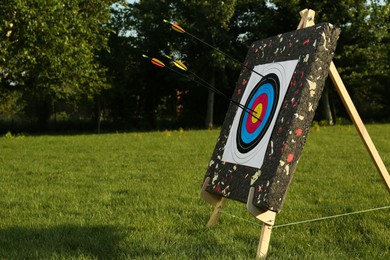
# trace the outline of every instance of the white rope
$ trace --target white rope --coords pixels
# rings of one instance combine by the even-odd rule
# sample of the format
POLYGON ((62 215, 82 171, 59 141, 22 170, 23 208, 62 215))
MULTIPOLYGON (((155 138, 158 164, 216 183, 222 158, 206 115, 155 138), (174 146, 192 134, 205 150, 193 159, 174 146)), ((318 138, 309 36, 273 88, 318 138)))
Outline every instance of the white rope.
POLYGON ((375 208, 364 210, 353 212, 341 214, 330 216, 313 219, 300 221, 296 222, 283 224, 277 225, 276 224, 273 228, 285 227, 294 225, 312 222, 330 219, 335 218, 352 215, 359 214, 367 212, 370 212, 378 210, 389 209, 390 207, 390 206, 385 206, 383 207, 375 208))
POLYGON ((263 225, 256 222, 240 217, 235 215, 224 210, 220 210, 220 212, 228 215, 234 218, 236 218, 243 221, 254 225, 262 227, 261 226, 263 225))
MULTIPOLYGON (((358 211, 346 213, 335 215, 324 217, 306 220, 289 223, 277 225, 273 226, 273 228, 277 228, 284 227, 301 224, 319 221, 346 216, 364 213, 369 212, 386 209, 390 209, 390 205, 386 206, 384 206, 375 208, 358 211)), ((258 226, 262 226, 262 224, 240 217, 221 209, 220 212, 228 215, 234 218, 236 218, 248 223, 258 226)))

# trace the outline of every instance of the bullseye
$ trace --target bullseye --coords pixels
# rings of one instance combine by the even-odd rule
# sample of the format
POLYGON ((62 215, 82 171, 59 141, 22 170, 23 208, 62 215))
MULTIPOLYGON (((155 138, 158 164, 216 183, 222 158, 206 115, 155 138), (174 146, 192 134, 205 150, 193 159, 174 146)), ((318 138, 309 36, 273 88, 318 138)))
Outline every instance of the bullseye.
MULTIPOLYGON (((254 112, 257 115, 261 115, 262 113, 263 108, 262 110, 263 105, 261 104, 259 104, 255 107, 254 112)), ((255 118, 257 117, 252 116, 252 123, 254 124, 258 122, 258 121, 262 119, 258 118, 255 118)))

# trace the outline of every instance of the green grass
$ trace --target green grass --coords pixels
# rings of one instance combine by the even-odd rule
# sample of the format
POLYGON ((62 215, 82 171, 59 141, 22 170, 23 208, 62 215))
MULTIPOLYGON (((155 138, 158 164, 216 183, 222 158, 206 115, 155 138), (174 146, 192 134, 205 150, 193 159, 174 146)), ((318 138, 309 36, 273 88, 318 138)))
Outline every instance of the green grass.
MULTIPOLYGON (((212 208, 199 198, 200 186, 219 132, 206 130, 141 133, 124 133, 96 135, 0 137, 0 259, 66 259, 70 258, 87 259, 254 259, 261 229, 242 203, 228 201, 226 211, 247 221, 223 213, 217 225, 210 229, 205 228, 212 208)), ((334 127, 322 127, 310 134, 288 193, 283 210, 277 217, 277 225, 371 208, 383 205, 390 205, 390 195, 353 126, 338 126, 334 127)), ((389 209, 328 220, 273 229, 268 259, 390 259, 390 232, 389 209)), ((390 124, 368 126, 368 130, 388 170, 390 165, 390 124)))

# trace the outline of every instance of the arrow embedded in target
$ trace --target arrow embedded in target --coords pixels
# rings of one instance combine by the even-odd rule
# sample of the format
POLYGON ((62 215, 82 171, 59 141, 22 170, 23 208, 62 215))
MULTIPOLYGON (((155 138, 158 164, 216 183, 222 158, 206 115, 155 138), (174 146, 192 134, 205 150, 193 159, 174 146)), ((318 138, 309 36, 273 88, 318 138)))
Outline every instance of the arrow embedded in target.
POLYGON ((162 68, 166 68, 180 75, 197 83, 219 95, 223 97, 231 102, 238 107, 242 109, 249 114, 254 118, 258 120, 262 120, 256 116, 257 112, 231 99, 224 94, 224 93, 217 89, 206 81, 193 72, 189 70, 188 69, 186 65, 180 61, 172 59, 172 57, 165 55, 166 58, 170 59, 173 65, 174 65, 181 70, 189 73, 195 77, 196 79, 193 78, 186 74, 180 72, 170 67, 165 65, 163 62, 156 58, 151 58, 144 54, 143 53, 142 57, 149 59, 152 64, 158 67, 162 68))

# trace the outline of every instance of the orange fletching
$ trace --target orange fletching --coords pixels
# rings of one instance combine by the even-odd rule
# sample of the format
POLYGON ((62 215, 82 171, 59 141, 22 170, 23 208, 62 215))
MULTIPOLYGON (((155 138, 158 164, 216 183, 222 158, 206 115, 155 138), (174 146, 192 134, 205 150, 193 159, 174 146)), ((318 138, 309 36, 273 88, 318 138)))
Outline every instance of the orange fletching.
POLYGON ((183 28, 176 24, 171 24, 171 28, 176 31, 180 33, 185 33, 185 30, 183 28))
POLYGON ((152 64, 157 66, 160 67, 165 67, 165 64, 159 60, 155 58, 152 58, 151 61, 152 64))

